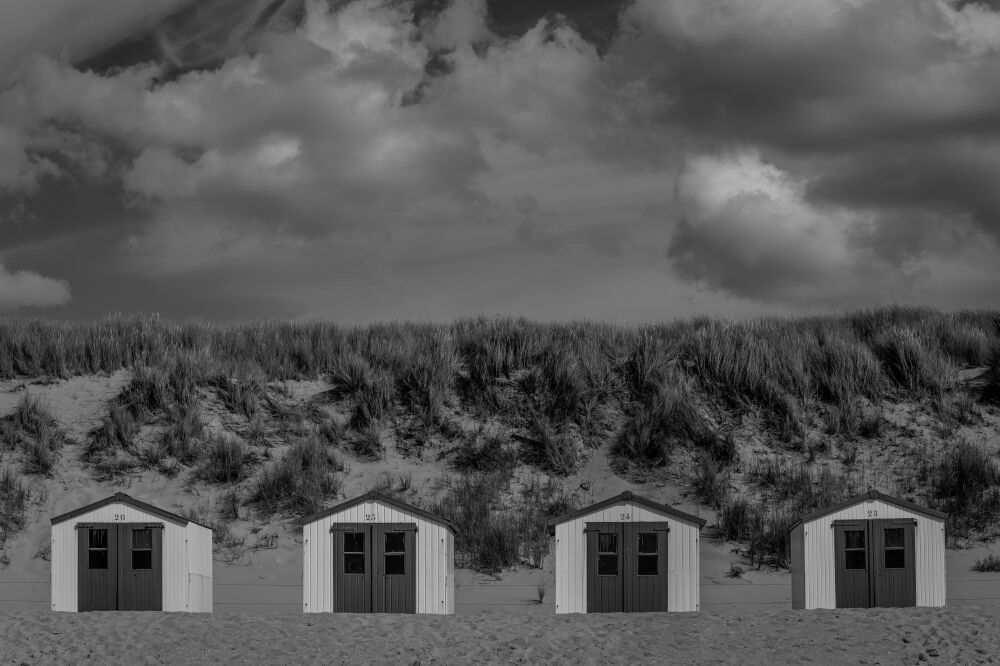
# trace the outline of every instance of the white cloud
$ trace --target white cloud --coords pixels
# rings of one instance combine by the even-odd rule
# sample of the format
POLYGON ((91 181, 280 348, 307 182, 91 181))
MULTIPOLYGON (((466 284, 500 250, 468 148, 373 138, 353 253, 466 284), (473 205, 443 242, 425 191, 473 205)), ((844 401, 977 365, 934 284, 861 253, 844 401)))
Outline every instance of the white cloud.
POLYGON ((803 186, 778 168, 761 160, 760 156, 753 152, 722 156, 699 156, 691 159, 678 180, 677 193, 681 219, 672 241, 669 253, 674 269, 684 277, 736 295, 766 299, 799 299, 811 295, 849 291, 857 287, 852 274, 855 264, 848 238, 851 229, 863 222, 854 214, 834 210, 817 210, 803 199, 803 186))
POLYGON ((23 270, 11 272, 0 262, 0 310, 35 306, 40 307, 61 305, 67 303, 70 299, 70 292, 68 284, 64 281, 43 276, 35 272, 23 270))

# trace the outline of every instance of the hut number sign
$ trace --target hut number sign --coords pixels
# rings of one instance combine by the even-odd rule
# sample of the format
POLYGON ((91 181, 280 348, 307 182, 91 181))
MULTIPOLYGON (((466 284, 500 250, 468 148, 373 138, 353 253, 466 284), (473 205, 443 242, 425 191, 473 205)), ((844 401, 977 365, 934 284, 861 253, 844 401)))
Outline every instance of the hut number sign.
POLYGON ((122 513, 117 513, 113 514, 113 522, 125 522, 126 520, 126 515, 123 511, 122 513))
POLYGON ((365 513, 364 515, 366 523, 367 522, 374 522, 378 519, 376 513, 365 513))
POLYGON ((621 511, 619 519, 620 522, 632 522, 632 516, 630 511, 621 511))

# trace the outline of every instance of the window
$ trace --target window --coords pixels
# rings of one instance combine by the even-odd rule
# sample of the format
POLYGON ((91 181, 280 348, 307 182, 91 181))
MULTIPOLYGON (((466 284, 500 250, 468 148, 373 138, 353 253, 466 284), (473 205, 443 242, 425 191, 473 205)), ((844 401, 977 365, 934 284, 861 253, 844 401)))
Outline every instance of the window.
POLYGON ((108 568, 108 529, 89 529, 88 556, 88 569, 100 570, 108 568))
POLYGON ((358 574, 363 575, 365 572, 365 533, 361 532, 343 532, 344 554, 344 574, 358 574))
POLYGON ((598 575, 605 575, 614 576, 618 575, 618 561, 617 534, 613 533, 598 533, 598 575))
POLYGON ((657 575, 658 571, 658 561, 657 538, 656 533, 639 533, 638 538, 638 575, 657 575))
POLYGON ((405 533, 399 532, 389 532, 385 534, 384 565, 386 575, 405 575, 405 533))
POLYGON ((851 570, 866 570, 865 530, 847 530, 844 532, 845 538, 845 555, 846 569, 851 570))
POLYGON ((903 528, 886 528, 884 531, 884 567, 888 569, 901 569, 905 568, 905 537, 903 528))
POLYGON ((131 560, 131 568, 134 570, 152 570, 152 529, 132 529, 131 560))

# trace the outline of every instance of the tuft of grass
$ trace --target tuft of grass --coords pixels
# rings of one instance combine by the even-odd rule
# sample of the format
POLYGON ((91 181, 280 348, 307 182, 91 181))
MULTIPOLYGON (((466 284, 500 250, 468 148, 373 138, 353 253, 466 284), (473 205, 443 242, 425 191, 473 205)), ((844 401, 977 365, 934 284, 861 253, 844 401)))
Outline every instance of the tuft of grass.
POLYGON ((925 461, 920 473, 929 483, 932 497, 947 511, 951 529, 958 534, 967 534, 971 531, 988 528, 1000 514, 1000 466, 995 457, 979 446, 963 440, 952 450, 944 454, 936 461, 931 460, 925 461))
POLYGON ((886 375, 898 386, 916 395, 939 395, 954 374, 954 368, 939 347, 923 338, 917 330, 892 325, 878 334, 873 341, 873 349, 881 361, 886 375))
POLYGON ((205 432, 198 403, 192 399, 188 402, 180 403, 169 426, 163 433, 161 441, 163 452, 184 464, 189 464, 200 454, 199 446, 204 436, 205 432))
POLYGON ((37 396, 27 394, 20 399, 13 413, 0 419, 0 442, 20 451, 23 457, 23 469, 26 474, 50 475, 58 459, 58 452, 68 440, 55 419, 43 405, 37 396))
POLYGON ((515 447, 511 445, 509 435, 498 429, 492 429, 480 428, 477 432, 466 434, 452 456, 451 463, 454 468, 463 472, 503 472, 509 475, 517 465, 518 453, 515 447))
POLYGON ((729 476, 727 472, 719 462, 707 454, 703 454, 698 457, 694 475, 691 481, 691 485, 696 495, 704 503, 717 509, 720 508, 729 494, 729 476))
POLYGON ((219 497, 217 510, 220 517, 223 521, 231 522, 239 519, 242 502, 238 488, 233 487, 226 491, 219 497))
POLYGON ((1000 573, 1000 556, 994 553, 990 553, 989 555, 976 561, 972 568, 973 571, 982 572, 1000 573))
POLYGON ((202 478, 215 483, 232 483, 242 480, 250 467, 254 464, 256 457, 246 446, 242 441, 228 434, 210 436, 206 443, 205 458, 200 468, 199 473, 202 478))
POLYGON ((0 547, 2 547, 7 537, 23 529, 27 523, 27 512, 29 503, 31 499, 31 492, 29 488, 17 474, 10 467, 4 467, 0 474, 0 547))
POLYGON ((396 398, 394 378, 387 370, 373 370, 368 380, 356 393, 357 403, 350 420, 351 427, 358 430, 363 430, 375 425, 383 423, 392 413, 396 398))
POLYGON ((260 471, 252 486, 250 501, 266 514, 282 510, 293 513, 310 514, 320 510, 328 498, 335 496, 340 492, 342 480, 338 472, 343 471, 343 465, 332 451, 313 433, 296 440, 280 459, 260 471))
POLYGON ((382 432, 380 428, 373 425, 365 428, 353 439, 353 449, 356 454, 372 459, 381 459, 385 453, 385 448, 382 439, 382 432))
POLYGON ((669 382, 648 393, 643 401, 634 403, 628 408, 626 421, 612 447, 612 453, 643 466, 651 467, 665 465, 669 459, 672 448, 679 442, 687 442, 702 447, 711 447, 715 437, 710 427, 699 412, 689 381, 683 375, 673 374, 669 382))
POLYGON ((731 563, 730 567, 726 574, 727 577, 738 579, 742 577, 745 573, 743 567, 735 563, 731 563))
POLYGON ((528 458, 538 462, 542 468, 554 474, 565 476, 572 473, 576 470, 579 460, 577 449, 573 441, 567 433, 556 432, 546 416, 538 415, 534 420, 532 429, 535 439, 522 438, 528 445, 527 450, 528 458))

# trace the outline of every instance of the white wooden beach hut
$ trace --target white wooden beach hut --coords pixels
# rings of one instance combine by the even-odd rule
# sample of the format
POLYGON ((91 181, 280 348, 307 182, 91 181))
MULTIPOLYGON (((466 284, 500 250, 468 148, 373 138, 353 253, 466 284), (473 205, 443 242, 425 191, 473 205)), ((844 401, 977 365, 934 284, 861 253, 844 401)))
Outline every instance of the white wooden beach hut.
POLYGON ((212 529, 178 515, 137 500, 124 493, 117 494, 52 518, 51 523, 51 609, 58 611, 134 610, 212 612, 212 529))
POLYGON ((945 517, 943 513, 874 491, 808 515, 793 525, 789 532, 792 581, 792 605, 794 609, 921 606, 943 606, 946 600, 945 517))
POLYGON ((454 530, 447 520, 393 498, 370 492, 303 519, 303 612, 372 612, 454 614, 454 530))
POLYGON ((627 492, 616 496, 551 521, 548 529, 556 538, 556 584, 555 601, 557 613, 679 611, 699 611, 699 534, 706 520, 627 492))

